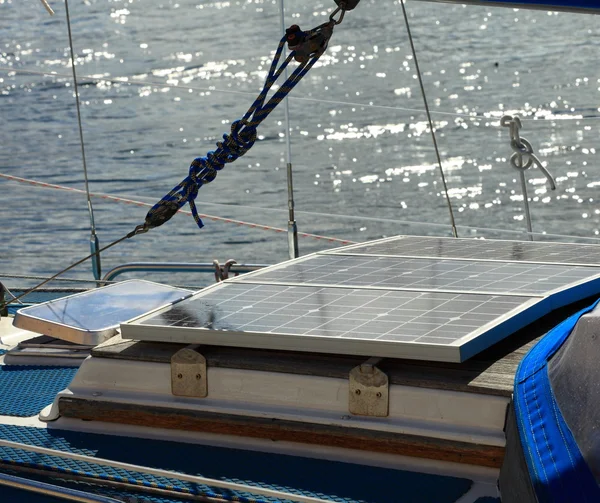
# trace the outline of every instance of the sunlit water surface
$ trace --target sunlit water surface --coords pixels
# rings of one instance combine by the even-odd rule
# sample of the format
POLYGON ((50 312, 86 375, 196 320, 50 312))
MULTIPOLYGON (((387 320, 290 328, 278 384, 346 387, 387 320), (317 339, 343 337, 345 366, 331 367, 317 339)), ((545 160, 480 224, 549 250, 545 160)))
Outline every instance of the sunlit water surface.
MULTIPOLYGON (((551 192, 538 168, 527 172, 534 232, 594 237, 600 233, 600 209, 596 201, 600 178, 596 155, 600 128, 599 24, 595 16, 409 1, 407 8, 460 236, 519 238, 525 224, 519 175, 508 163, 511 152, 507 129, 499 126, 503 114, 518 114, 524 119, 522 135, 531 141, 539 157, 556 178, 557 190, 551 192)), ((230 1, 92 0, 70 4, 90 187, 93 192, 114 194, 153 203, 186 175, 191 159, 209 152, 234 120, 242 116, 261 88, 281 33, 277 1, 230 1)), ((301 231, 357 242, 401 233, 450 235, 449 217, 400 4, 390 1, 363 0, 336 29, 328 51, 294 90, 289 101, 292 157, 298 225, 301 231)), ((51 2, 57 14, 51 18, 37 2, 0 1, 0 173, 76 188, 84 188, 64 7, 61 2, 51 2)), ((85 196, 0 179, 0 273, 49 275, 88 253, 89 221, 85 196)), ((280 105, 259 128, 259 141, 247 155, 225 168, 213 183, 202 188, 196 202, 202 213, 280 228, 287 227, 286 152, 284 110, 280 105)), ((190 216, 179 215, 168 224, 109 250, 103 258, 104 271, 126 261, 209 261, 233 258, 245 263, 275 263, 288 257, 286 234, 207 219, 201 231, 190 216)), ((94 198, 93 202, 101 245, 118 238, 143 221, 146 209, 94 198)), ((286 25, 296 23, 307 30, 325 21, 334 3, 305 0, 286 3, 286 25)), ((301 254, 333 246, 329 240, 300 237, 301 254)), ((90 278, 90 267, 87 263, 72 271, 71 277, 90 278)), ((9 286, 31 284, 21 279, 11 279, 9 286)))

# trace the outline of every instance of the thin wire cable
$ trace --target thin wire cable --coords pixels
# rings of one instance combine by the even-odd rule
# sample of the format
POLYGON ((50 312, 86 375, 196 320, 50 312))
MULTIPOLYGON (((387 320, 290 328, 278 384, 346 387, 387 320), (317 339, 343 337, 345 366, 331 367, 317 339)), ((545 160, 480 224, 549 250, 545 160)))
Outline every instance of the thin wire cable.
MULTIPOLYGON (((162 82, 135 80, 128 77, 101 77, 86 75, 81 77, 94 82, 108 82, 118 84, 125 84, 145 86, 159 86, 168 88, 197 91, 252 96, 256 94, 251 92, 223 89, 219 89, 212 86, 208 88, 170 84, 162 82)), ((310 102, 337 105, 382 109, 414 113, 425 114, 426 110, 386 105, 367 103, 320 99, 295 95, 288 99, 310 102)), ((464 113, 430 110, 431 115, 439 115, 476 120, 500 120, 501 116, 507 113, 504 111, 498 111, 479 113, 475 112, 469 113, 464 113)), ((581 116, 567 117, 557 116, 545 117, 537 118, 521 118, 522 121, 560 121, 564 120, 593 121, 600 120, 600 116, 585 117, 581 116)), ((28 74, 33 75, 72 78, 68 75, 54 72, 44 72, 6 67, 0 67, 0 71, 28 74)))
POLYGON ((96 237, 96 232, 93 208, 89 192, 89 183, 87 169, 85 150, 80 107, 80 100, 77 77, 75 66, 75 58, 72 34, 68 0, 65 0, 65 8, 68 32, 69 43, 71 58, 71 65, 73 78, 77 115, 78 126, 82 159, 88 208, 92 236, 96 237))
POLYGON ((407 14, 405 6, 405 0, 400 0, 408 36, 421 90, 422 95, 433 143, 436 156, 444 190, 450 218, 452 230, 455 239, 458 235, 452 206, 449 195, 447 184, 437 143, 437 141, 424 86, 416 52, 414 45, 407 14))
MULTIPOLYGON (((356 215, 329 213, 301 210, 296 210, 296 213, 302 215, 351 220, 369 221, 381 223, 387 223, 401 225, 414 225, 422 227, 442 228, 447 229, 447 224, 431 222, 427 222, 378 217, 372 217, 361 215, 356 215)), ((272 208, 226 203, 207 202, 205 201, 203 205, 225 207, 231 209, 284 213, 288 210, 277 208, 272 208)), ((458 229, 507 233, 520 235, 527 234, 527 230, 468 226, 457 224, 458 229)), ((547 233, 541 232, 533 232, 533 235, 570 239, 581 239, 600 242, 600 238, 584 236, 547 233)), ((154 201, 154 197, 124 194, 123 197, 143 199, 154 201)), ((4 176, 0 172, 0 177, 4 176)))
MULTIPOLYGON (((428 222, 405 220, 377 217, 370 217, 362 215, 349 215, 333 213, 325 213, 301 210, 297 210, 296 213, 302 215, 351 220, 369 221, 381 223, 387 223, 399 225, 413 225, 422 227, 441 228, 447 229, 447 224, 428 222)), ((527 230, 483 227, 477 227, 457 224, 457 229, 522 235, 528 235, 527 230)), ((532 232, 532 235, 551 238, 588 240, 594 242, 600 242, 600 238, 585 236, 557 234, 542 232, 532 232)), ((241 210, 258 210, 268 212, 282 212, 287 211, 281 209, 232 204, 218 203, 211 202, 204 204, 216 206, 223 206, 237 208, 241 210)))

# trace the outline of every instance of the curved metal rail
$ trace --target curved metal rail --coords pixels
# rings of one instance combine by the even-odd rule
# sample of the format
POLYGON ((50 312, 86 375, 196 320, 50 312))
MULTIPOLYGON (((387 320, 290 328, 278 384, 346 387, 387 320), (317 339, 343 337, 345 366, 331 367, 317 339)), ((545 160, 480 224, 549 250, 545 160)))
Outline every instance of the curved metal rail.
POLYGON ((61 499, 83 503, 121 503, 120 500, 100 495, 85 492, 37 481, 0 473, 0 485, 11 487, 27 491, 54 497, 61 499))
MULTIPOLYGON (((133 262, 120 265, 110 270, 101 281, 111 281, 121 274, 134 271, 157 272, 185 272, 212 273, 216 272, 214 263, 197 263, 175 262, 133 262)), ((230 273, 234 274, 252 272, 268 266, 264 264, 233 264, 230 268, 230 273)))
MULTIPOLYGON (((226 489, 230 491, 239 491, 272 498, 277 501, 290 501, 298 503, 330 503, 330 500, 288 492, 284 490, 272 489, 266 487, 210 478, 178 472, 137 465, 126 463, 80 454, 41 447, 0 439, 0 446, 41 454, 90 463, 96 465, 126 470, 133 472, 174 479, 189 482, 193 484, 226 489)), ((102 503, 122 503, 111 499, 105 499, 102 503)), ((91 502, 96 501, 100 503, 100 500, 88 500, 91 502)))

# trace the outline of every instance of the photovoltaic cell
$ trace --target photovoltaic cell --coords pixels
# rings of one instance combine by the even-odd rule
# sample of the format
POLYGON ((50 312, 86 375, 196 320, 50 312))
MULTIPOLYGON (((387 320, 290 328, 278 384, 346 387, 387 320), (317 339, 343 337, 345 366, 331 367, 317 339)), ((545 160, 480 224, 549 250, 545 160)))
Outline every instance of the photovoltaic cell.
POLYGON ((240 277, 238 281, 244 282, 253 281, 286 284, 311 284, 348 286, 438 290, 447 291, 505 293, 519 295, 541 295, 579 281, 592 279, 600 274, 600 268, 525 263, 497 262, 484 262, 386 257, 325 255, 318 255, 307 260, 290 262, 283 265, 240 277))
POLYGON ((367 254, 384 256, 458 258, 462 259, 487 260, 563 264, 578 264, 600 266, 600 246, 594 245, 558 243, 485 240, 405 236, 400 236, 391 239, 351 246, 325 253, 363 255, 367 254))

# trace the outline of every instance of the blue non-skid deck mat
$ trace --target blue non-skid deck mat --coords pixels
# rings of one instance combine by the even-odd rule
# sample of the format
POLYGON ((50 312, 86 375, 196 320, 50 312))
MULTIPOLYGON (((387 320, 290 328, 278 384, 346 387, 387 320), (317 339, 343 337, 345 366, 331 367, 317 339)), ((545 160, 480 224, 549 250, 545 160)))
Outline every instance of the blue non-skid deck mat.
MULTIPOLYGON (((124 462, 158 468, 322 498, 341 503, 453 503, 470 489, 472 481, 467 479, 366 466, 362 465, 243 450, 173 442, 7 425, 0 425, 0 438, 18 442, 124 462)), ((172 490, 182 493, 222 498, 230 501, 255 502, 275 501, 274 499, 179 481, 175 479, 153 476, 50 456, 37 454, 10 448, 0 448, 0 463, 67 473, 172 490)))
POLYGON ((22 366, 0 365, 0 415, 20 417, 28 417, 36 415, 46 406, 52 402, 56 394, 68 386, 78 369, 71 367, 47 366, 22 366))

